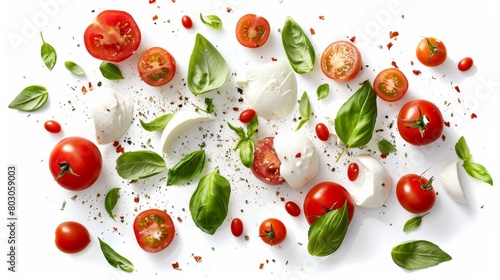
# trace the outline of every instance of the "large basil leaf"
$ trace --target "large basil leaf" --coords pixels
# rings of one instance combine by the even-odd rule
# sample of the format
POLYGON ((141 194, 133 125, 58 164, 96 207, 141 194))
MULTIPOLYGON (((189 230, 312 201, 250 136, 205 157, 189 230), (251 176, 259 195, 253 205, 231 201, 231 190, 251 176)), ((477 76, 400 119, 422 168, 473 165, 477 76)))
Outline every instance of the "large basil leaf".
POLYGON ((472 161, 472 154, 471 154, 465 139, 462 135, 455 145, 455 150, 458 157, 464 161, 462 165, 467 173, 472 177, 491 185, 493 185, 493 180, 487 169, 482 165, 478 163, 472 161))
POLYGON ((415 241, 408 241, 394 247, 391 252, 392 259, 397 265, 408 270, 413 270, 431 267, 452 259, 453 258, 433 243, 425 240, 417 240, 415 241))
POLYGON ((218 88, 224 84, 227 78, 228 73, 228 69, 226 61, 215 47, 202 35, 198 33, 196 36, 195 43, 190 59, 188 69, 188 76, 187 81, 189 89, 193 94, 198 95, 205 93, 218 88))
POLYGON ((98 238, 101 250, 104 256, 110 265, 116 268, 120 268, 122 270, 126 272, 132 272, 134 271, 134 267, 132 263, 126 258, 122 256, 118 253, 106 243, 99 238, 98 238))
POLYGON ((187 155, 182 159, 168 171, 167 186, 177 184, 183 183, 199 175, 202 171, 205 165, 205 150, 198 150, 200 151, 195 151, 187 155))
POLYGON ((33 85, 25 88, 20 92, 8 106, 9 108, 27 112, 31 112, 35 111, 39 109, 47 102, 49 95, 47 90, 45 87, 37 85, 33 85))
POLYGON ((151 177, 162 172, 166 169, 166 164, 163 158, 155 152, 147 150, 140 151, 126 152, 120 155, 116 160, 116 168, 118 173, 121 178, 130 180, 143 179, 151 177))
POLYGON ((313 70, 315 62, 315 51, 309 39, 297 22, 292 17, 288 16, 285 21, 285 23, 281 33, 282 37, 282 41, 287 57, 292 68, 296 73, 301 74, 307 73, 313 70))
POLYGON ((329 211, 316 220, 310 227, 308 233, 308 252, 314 256, 327 256, 335 252, 341 245, 348 229, 348 212, 346 202, 342 207, 338 209, 329 211))
POLYGON ((377 116, 377 96, 373 89, 369 80, 365 80, 362 85, 340 108, 335 119, 335 129, 338 136, 344 144, 346 146, 336 160, 338 161, 344 152, 349 148, 358 148, 368 143, 372 139, 377 116))
POLYGON ((228 212, 229 200, 231 191, 231 187, 229 181, 219 174, 218 168, 215 168, 212 172, 202 177, 189 202, 189 207, 193 221, 203 232, 213 235, 224 221, 228 212))

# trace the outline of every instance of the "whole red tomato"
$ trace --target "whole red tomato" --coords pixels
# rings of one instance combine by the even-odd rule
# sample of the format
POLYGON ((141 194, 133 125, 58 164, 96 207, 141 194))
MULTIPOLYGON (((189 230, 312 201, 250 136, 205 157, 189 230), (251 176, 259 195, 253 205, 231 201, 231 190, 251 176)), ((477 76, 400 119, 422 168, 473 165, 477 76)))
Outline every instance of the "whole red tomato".
POLYGON ((326 181, 317 184, 305 195, 303 211, 308 223, 310 225, 320 217, 329 211, 341 208, 347 200, 348 219, 349 223, 352 220, 355 210, 354 200, 348 191, 338 183, 326 181))
POLYGON ((397 120, 397 124, 398 130, 402 138, 409 143, 418 146, 430 144, 440 138, 444 129, 444 122, 442 114, 438 107, 433 103, 429 101, 421 99, 417 99, 408 102, 400 109, 397 120))
POLYGON ((59 185, 66 189, 73 191, 79 191, 87 189, 99 178, 102 168, 102 156, 97 146, 88 139, 80 137, 68 137, 56 144, 51 153, 49 159, 49 168, 54 178, 59 185))
POLYGON ((274 218, 269 218, 264 220, 261 224, 259 228, 259 235, 263 241, 267 244, 271 245, 271 246, 279 244, 285 240, 287 235, 287 231, 286 227, 282 221, 278 219, 274 218))
POLYGON ((433 67, 437 66, 441 64, 446 60, 447 56, 447 50, 445 44, 441 40, 431 37, 423 38, 418 44, 416 50, 416 54, 417 58, 422 64, 426 66, 433 67))
POLYGON ((86 248, 91 241, 89 233, 85 226, 77 222, 71 221, 66 221, 58 225, 55 232, 55 243, 57 248, 61 251, 65 253, 72 254, 77 253, 81 251, 86 248))
POLYGON ((414 174, 406 174, 400 178, 397 184, 396 189, 396 195, 399 202, 403 208, 412 213, 419 214, 424 213, 428 211, 434 206, 436 199, 436 193, 432 185, 433 178, 429 179, 425 178, 420 175, 414 174))

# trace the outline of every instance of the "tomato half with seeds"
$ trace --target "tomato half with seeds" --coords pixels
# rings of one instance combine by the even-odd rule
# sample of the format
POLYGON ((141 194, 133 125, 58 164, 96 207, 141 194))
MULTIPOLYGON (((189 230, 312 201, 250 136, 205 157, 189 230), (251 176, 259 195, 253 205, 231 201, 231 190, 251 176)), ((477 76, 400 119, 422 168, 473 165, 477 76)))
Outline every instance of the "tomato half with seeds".
POLYGON ((139 28, 133 17, 127 12, 116 10, 105 10, 97 15, 93 22, 87 27, 84 33, 84 43, 89 54, 98 59, 111 62, 121 62, 133 55, 137 50, 141 41, 141 33, 139 28))
POLYGON ((445 44, 440 40, 436 38, 432 37, 428 37, 422 39, 418 44, 416 50, 416 54, 417 58, 422 64, 426 66, 433 67, 440 65, 446 60, 447 56, 447 50, 445 44))
POLYGON ((444 129, 444 122, 442 114, 439 108, 433 103, 427 100, 421 99, 416 99, 408 102, 401 107, 397 119, 397 124, 398 132, 405 141, 413 145, 420 146, 429 144, 441 137, 444 129))
POLYGON ((284 223, 280 220, 276 218, 268 218, 261 222, 259 229, 259 235, 263 242, 272 246, 277 245, 281 243, 286 239, 287 235, 287 229, 284 223))
POLYGON ((347 202, 348 218, 349 223, 352 219, 354 214, 355 208, 354 200, 349 192, 341 185, 337 183, 328 181, 324 181, 317 184, 309 190, 304 200, 303 210, 307 221, 310 225, 320 217, 329 211, 339 209, 347 202))
POLYGON ((73 221, 66 221, 61 223, 56 227, 55 234, 55 244, 58 249, 63 252, 69 254, 74 254, 80 252, 86 248, 90 244, 91 240, 89 232, 85 226, 80 223, 73 221))
POLYGON ((244 46, 250 48, 256 48, 260 47, 266 43, 269 37, 270 33, 270 25, 268 21, 264 17, 253 14, 246 14, 240 18, 236 25, 236 37, 239 43, 244 46))
POLYGON ((142 212, 137 215, 134 221, 133 228, 139 246, 145 251, 151 253, 160 252, 170 245, 175 235, 175 227, 169 214, 162 210, 157 209, 149 209, 142 212))
POLYGON ((284 178, 281 176, 280 171, 281 161, 280 161, 274 148, 274 137, 264 137, 255 144, 254 155, 254 159, 252 168, 252 172, 258 179, 267 184, 273 185, 277 185, 281 184, 285 182, 284 178))
POLYGON ((362 59, 361 54, 357 47, 352 43, 348 41, 335 41, 328 46, 323 52, 321 58, 321 66, 322 72, 329 78, 341 82, 347 82, 353 80, 360 72, 362 65, 362 59))
POLYGON ((406 75, 397 68, 388 68, 381 71, 376 77, 373 82, 373 88, 378 97, 384 100, 389 102, 393 102, 401 99, 406 93, 408 89, 408 81, 406 75))
POLYGON ((413 174, 406 174, 399 179, 396 188, 396 196, 401 206, 408 211, 415 214, 421 214, 427 212, 434 206, 436 199, 436 193, 432 185, 433 178, 427 179, 421 175, 413 174))
POLYGON ((152 47, 143 52, 139 60, 137 67, 140 75, 143 81, 149 85, 154 86, 161 86, 165 85, 171 81, 175 75, 176 71, 176 65, 174 57, 166 50, 160 47, 152 47))

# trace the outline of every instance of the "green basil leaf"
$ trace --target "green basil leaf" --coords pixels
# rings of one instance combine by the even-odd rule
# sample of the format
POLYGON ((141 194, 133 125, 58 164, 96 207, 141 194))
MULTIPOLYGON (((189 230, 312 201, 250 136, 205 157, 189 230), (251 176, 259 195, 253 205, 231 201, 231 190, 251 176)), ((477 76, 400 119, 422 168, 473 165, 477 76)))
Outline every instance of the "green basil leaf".
POLYGON ((98 238, 101 250, 104 256, 110 265, 116 268, 120 268, 122 270, 126 272, 132 272, 134 271, 134 267, 132 263, 126 258, 122 256, 113 249, 106 243, 99 238, 98 238))
POLYGON ((218 16, 214 15, 207 15, 206 17, 206 21, 202 14, 201 12, 200 14, 200 18, 202 22, 206 25, 211 27, 217 30, 220 30, 222 26, 222 21, 218 16))
POLYGON ((378 146, 380 153, 384 154, 393 153, 391 152, 396 152, 397 150, 393 144, 387 140, 385 139, 383 139, 378 142, 378 146))
POLYGON ((326 98, 329 94, 329 84, 327 83, 325 83, 317 87, 317 96, 318 100, 320 100, 326 98))
POLYGON ((111 80, 116 80, 125 79, 122 75, 121 71, 118 66, 110 62, 103 61, 100 65, 99 70, 100 68, 101 73, 106 79, 111 80))
POLYGON ((329 211, 316 220, 310 227, 308 233, 308 252, 313 256, 327 256, 335 252, 341 245, 348 229, 348 212, 346 202, 342 207, 338 209, 329 211))
POLYGON ((302 29, 292 17, 288 16, 286 19, 284 26, 281 33, 282 37, 282 41, 287 57, 292 68, 296 73, 301 74, 307 73, 313 70, 315 62, 315 51, 309 39, 302 29))
POLYGON ((35 111, 39 109, 47 102, 49 95, 47 90, 45 87, 37 85, 33 85, 25 88, 20 92, 8 106, 9 108, 27 112, 31 112, 35 111))
POLYGON ((433 243, 425 240, 417 240, 415 241, 408 241, 394 247, 391 252, 392 260, 399 266, 408 270, 413 270, 431 267, 452 259, 453 258, 433 243))
POLYGON ((213 113, 214 111, 215 105, 213 104, 213 100, 209 98, 205 98, 205 104, 207 107, 205 111, 207 113, 213 113))
POLYGON ((150 132, 163 130, 173 117, 173 114, 165 114, 158 117, 152 121, 150 122, 146 122, 140 119, 140 123, 142 127, 146 130, 150 132))
POLYGON ((421 224, 423 217, 430 213, 429 212, 423 215, 414 217, 410 219, 404 224, 403 231, 405 232, 409 232, 414 230, 418 228, 421 224))
POLYGON ((119 175, 122 179, 132 180, 149 178, 162 172, 166 169, 166 164, 163 158, 155 152, 147 150, 140 151, 126 152, 120 155, 116 160, 116 168, 119 175))
POLYGON ((493 186, 493 180, 491 176, 485 167, 481 164, 470 161, 464 161, 462 165, 467 173, 471 176, 492 186, 493 186))
POLYGON ((116 205, 118 201, 119 197, 119 192, 120 188, 113 188, 106 194, 105 199, 105 208, 107 212, 112 219, 116 221, 112 211, 116 205))
POLYGON ((461 136, 455 145, 455 150, 457 155, 460 159, 464 161, 468 161, 472 159, 472 156, 469 149, 465 139, 464 136, 461 136))
POLYGON ((57 55, 56 51, 53 46, 49 44, 45 41, 43 37, 42 32, 40 32, 41 40, 42 38, 41 55, 42 59, 47 68, 51 71, 54 67, 57 61, 57 55))
POLYGON ((70 71, 72 73, 80 76, 85 74, 85 72, 83 68, 81 66, 74 62, 70 61, 65 61, 65 65, 66 69, 70 71))
POLYGON ((296 131, 300 129, 303 125, 309 121, 310 115, 310 104, 307 93, 304 91, 299 102, 299 112, 302 119, 299 124, 295 130, 296 131))
POLYGON ((202 35, 198 33, 196 36, 195 43, 190 59, 188 69, 188 81, 187 81, 189 89, 194 95, 200 95, 220 87, 225 83, 228 75, 228 67, 226 61, 215 47, 202 35))
POLYGON ((238 144, 236 148, 237 149, 239 149, 239 153, 240 157, 242 163, 245 167, 250 168, 253 166, 254 154, 255 146, 254 142, 250 139, 246 138, 248 139, 242 139, 238 144))
POLYGON ((184 157, 175 165, 168 171, 167 186, 176 184, 180 184, 190 180, 194 178, 199 175, 202 171, 205 165, 205 150, 198 150, 200 151, 195 151, 189 154, 184 157))
POLYGON ((335 119, 335 129, 338 136, 345 145, 345 147, 336 160, 338 161, 345 151, 350 148, 358 148, 368 143, 372 139, 377 116, 377 96, 373 89, 369 80, 365 80, 362 85, 340 108, 335 119))
POLYGON ((230 129, 234 131, 237 135, 238 136, 241 138, 246 138, 246 134, 244 128, 242 127, 236 127, 231 124, 232 123, 227 122, 228 125, 230 129))
POLYGON ((213 235, 227 217, 231 187, 229 181, 219 174, 218 168, 215 168, 212 172, 202 177, 189 202, 189 207, 194 224, 204 232, 213 235))

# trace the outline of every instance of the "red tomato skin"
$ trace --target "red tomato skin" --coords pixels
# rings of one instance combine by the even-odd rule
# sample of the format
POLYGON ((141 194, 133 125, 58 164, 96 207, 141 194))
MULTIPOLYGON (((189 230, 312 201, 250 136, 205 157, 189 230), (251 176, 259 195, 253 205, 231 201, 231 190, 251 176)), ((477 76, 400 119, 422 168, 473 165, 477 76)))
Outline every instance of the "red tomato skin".
POLYGON ((74 136, 65 138, 55 145, 49 157, 49 168, 54 178, 59 185, 68 190, 75 191, 79 191, 87 189, 95 183, 99 177, 102 169, 102 156, 98 147, 92 142, 86 138, 74 136), (62 165, 71 168, 73 175, 71 172, 65 171, 62 165))
POLYGON ((416 50, 416 55, 418 60, 424 65, 430 67, 435 67, 441 65, 446 60, 447 56, 447 50, 445 44, 440 40, 433 37, 429 37, 427 38, 423 38, 418 44, 416 50), (434 49, 434 55, 432 53, 434 49))
POLYGON ((62 128, 59 122, 58 122, 54 120, 49 120, 44 123, 44 127, 48 132, 56 134, 60 132, 61 132, 62 128))
POLYGON ((190 17, 186 15, 184 15, 181 20, 183 27, 187 29, 191 29, 193 26, 193 22, 191 18, 192 17, 190 17))
POLYGON ((253 14, 246 14, 241 17, 238 21, 236 25, 236 37, 239 43, 243 46, 249 48, 257 48, 263 46, 267 41, 269 37, 270 33, 270 25, 268 21, 264 17, 253 14))
POLYGON ((352 43, 348 41, 335 41, 328 46, 323 52, 321 58, 321 71, 330 79, 340 82, 348 82, 356 78, 361 70, 362 64, 362 58, 359 49, 352 43), (342 65, 334 65, 333 62, 337 63, 342 61, 342 65))
POLYGON ((287 212, 289 214, 294 217, 298 217, 300 215, 301 211, 301 210, 297 203, 296 203, 292 201, 287 201, 285 204, 285 209, 287 212))
POLYGON ((464 72, 470 70, 472 68, 473 64, 473 59, 469 57, 465 57, 459 61, 458 66, 457 66, 459 70, 460 71, 464 72))
POLYGON ((348 191, 344 187, 337 183, 328 181, 324 181, 319 183, 312 187, 306 195, 303 206, 304 214, 308 223, 310 225, 322 215, 326 213, 328 209, 338 209, 342 207, 347 200, 348 220, 351 223, 355 210, 355 205, 354 200, 348 191))
POLYGON ((238 237, 242 235, 243 234, 244 226, 242 220, 239 218, 233 218, 230 225, 231 233, 236 237, 238 237))
POLYGON ((353 162, 348 165, 348 172, 347 170, 348 179, 352 182, 356 181, 359 175, 359 165, 355 162, 353 162))
POLYGON ((55 234, 55 244, 58 249, 62 252, 69 254, 74 254, 80 252, 86 248, 90 244, 91 240, 89 232, 85 226, 77 222, 73 221, 66 221, 61 223, 56 227, 55 234))
POLYGON ((442 114, 437 106, 432 102, 422 99, 416 99, 408 102, 401 107, 397 119, 397 125, 399 133, 404 140, 409 143, 416 146, 423 146, 432 143, 441 137, 444 129, 444 122, 442 114), (408 120, 417 120, 420 116, 420 112, 425 120, 426 124, 422 131, 417 127, 408 127, 416 124, 408 120))
POLYGON ((385 101, 390 102, 394 102, 399 100, 403 98, 407 91, 409 86, 408 80, 405 74, 396 68, 388 68, 381 71, 376 77, 373 82, 373 88, 378 97, 385 101))
POLYGON ((255 145, 254 156, 254 160, 252 168, 252 172, 258 179, 267 184, 272 185, 279 185, 285 182, 284 178, 280 174, 280 167, 281 163, 278 157, 274 148, 274 137, 265 137, 258 141, 255 145))
POLYGON ((328 141, 330 137, 330 133, 328 127, 323 123, 317 123, 315 127, 315 131, 318 138, 319 139, 322 141, 328 141))
POLYGON ((149 253, 156 253, 162 251, 170 245, 175 235, 175 227, 172 219, 169 214, 162 210, 152 208, 139 213, 134 220, 133 228, 136 239, 140 247, 145 251, 149 253), (160 238, 150 237, 150 235, 157 235, 159 230, 161 234, 160 238))
POLYGON ((272 246, 277 245, 281 243, 286 239, 287 235, 287 229, 284 223, 280 220, 276 218, 268 218, 261 223, 259 227, 259 235, 264 243, 272 246))
POLYGON ((421 214, 429 211, 435 205, 436 197, 436 192, 432 186, 427 190, 422 187, 422 184, 428 184, 429 180, 416 174, 406 174, 399 179, 396 188, 396 195, 399 202, 402 207, 406 210, 412 213, 417 214, 421 214))
POLYGON ((151 47, 142 53, 138 61, 137 66, 140 75, 143 81, 148 85, 158 87, 163 86, 169 83, 174 77, 177 69, 175 60, 173 56, 166 50, 160 47, 151 47))
POLYGON ((256 112, 254 109, 248 108, 250 109, 246 109, 240 113, 239 118, 240 122, 244 123, 248 123, 256 116, 256 112))

